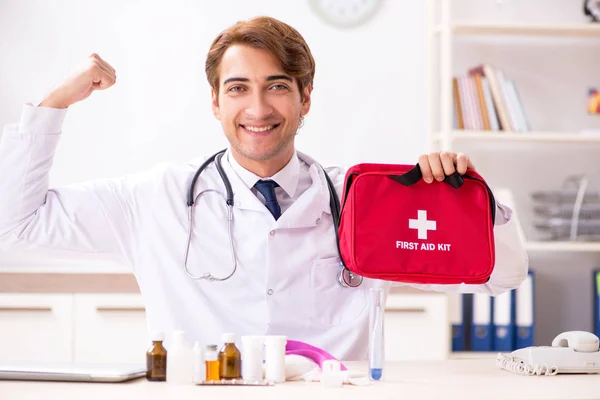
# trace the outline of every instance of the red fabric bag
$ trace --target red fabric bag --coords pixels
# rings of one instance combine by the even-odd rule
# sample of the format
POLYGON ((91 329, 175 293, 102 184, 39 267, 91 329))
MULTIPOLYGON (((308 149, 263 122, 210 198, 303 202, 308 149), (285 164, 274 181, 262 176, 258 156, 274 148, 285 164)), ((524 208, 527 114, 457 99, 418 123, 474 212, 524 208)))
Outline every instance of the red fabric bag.
POLYGON ((446 177, 443 182, 424 183, 419 165, 360 164, 351 168, 346 175, 338 230, 340 255, 346 268, 362 277, 410 283, 429 284, 485 283, 492 273, 495 261, 494 240, 493 230, 496 206, 493 194, 483 178, 476 171, 469 170, 462 176, 457 173, 446 177))

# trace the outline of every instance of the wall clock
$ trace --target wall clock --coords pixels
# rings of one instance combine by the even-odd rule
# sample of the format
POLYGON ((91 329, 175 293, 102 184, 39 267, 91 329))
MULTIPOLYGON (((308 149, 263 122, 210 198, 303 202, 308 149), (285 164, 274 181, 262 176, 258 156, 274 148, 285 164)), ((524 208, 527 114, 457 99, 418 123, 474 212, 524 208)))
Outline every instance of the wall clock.
POLYGON ((584 14, 589 17, 591 18, 592 22, 600 22, 600 0, 584 0, 584 14))
POLYGON ((376 13, 382 4, 382 0, 309 0, 309 3, 314 13, 325 22, 333 26, 341 28, 350 28, 358 26, 371 19, 376 13))

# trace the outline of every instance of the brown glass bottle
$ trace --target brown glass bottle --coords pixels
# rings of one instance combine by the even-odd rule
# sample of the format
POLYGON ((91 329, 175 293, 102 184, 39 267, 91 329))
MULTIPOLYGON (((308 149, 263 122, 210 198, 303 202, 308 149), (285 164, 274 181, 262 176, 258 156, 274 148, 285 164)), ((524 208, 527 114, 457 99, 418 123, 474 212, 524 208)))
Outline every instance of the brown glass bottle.
POLYGON ((224 345, 220 351, 219 356, 220 378, 223 379, 241 379, 241 354, 235 345, 235 334, 223 334, 224 345))
POLYGON ((152 338, 152 345, 148 350, 146 354, 147 368, 146 377, 148 381, 166 381, 167 361, 167 351, 163 346, 164 334, 160 333, 153 333, 152 338))

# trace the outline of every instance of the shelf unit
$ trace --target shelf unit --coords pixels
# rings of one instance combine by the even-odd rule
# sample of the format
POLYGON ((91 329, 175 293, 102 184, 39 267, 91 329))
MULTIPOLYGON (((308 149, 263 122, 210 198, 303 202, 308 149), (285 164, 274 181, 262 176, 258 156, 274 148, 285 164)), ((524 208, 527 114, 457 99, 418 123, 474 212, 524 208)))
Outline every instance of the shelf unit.
MULTIPOLYGON (((427 93, 429 116, 428 142, 431 151, 439 150, 456 151, 456 146, 468 143, 540 143, 600 145, 600 131, 592 133, 549 131, 533 131, 522 133, 498 131, 455 130, 453 124, 453 95, 452 91, 453 63, 453 42, 455 38, 464 36, 477 37, 491 36, 548 37, 563 39, 583 38, 600 41, 600 24, 582 23, 554 23, 550 24, 536 23, 502 23, 479 21, 465 21, 453 20, 451 16, 451 0, 429 0, 429 14, 428 77, 428 88, 427 93), (439 41, 439 69, 433 68, 433 40, 439 41), (439 96, 436 95, 433 83, 438 81, 439 76, 439 96), (435 8, 440 9, 437 22, 435 8), (434 102, 438 102, 439 107, 435 107, 434 102), (435 118, 438 111, 439 118, 435 118)), ((600 252, 600 242, 585 243, 581 242, 529 242, 526 249, 531 252, 600 252)))
MULTIPOLYGON (((537 43, 538 39, 554 39, 559 46, 568 45, 570 41, 582 40, 600 43, 600 24, 582 23, 497 23, 478 18, 472 21, 453 20, 451 13, 451 0, 428 0, 428 28, 427 49, 428 53, 426 98, 428 114, 427 142, 430 151, 459 151, 465 145, 485 145, 488 150, 490 144, 503 143, 518 146, 544 145, 565 148, 571 145, 576 149, 582 145, 600 149, 600 132, 550 131, 540 130, 521 133, 502 131, 490 131, 458 130, 454 128, 452 77, 460 71, 454 71, 454 41, 459 38, 475 39, 474 43, 480 45, 488 39, 493 43, 499 38, 513 39, 526 37, 532 43, 537 43)), ((556 254, 560 253, 577 254, 600 254, 600 242, 532 241, 526 243, 526 251, 532 255, 556 254)), ((498 352, 461 351, 463 352, 449 352, 448 359, 482 358, 494 359, 498 352)))
POLYGON ((542 241, 538 242, 534 241, 526 242, 526 248, 528 252, 600 252, 600 242, 562 242, 542 241))
POLYGON ((470 351, 454 351, 449 354, 448 358, 451 359, 496 359, 498 352, 492 352, 470 351))
POLYGON ((429 60, 433 59, 433 40, 439 40, 440 45, 439 58, 439 68, 437 72, 432 66, 432 61, 428 65, 428 103, 430 112, 428 138, 430 148, 452 151, 456 141, 533 141, 575 143, 600 143, 600 135, 582 135, 575 132, 548 132, 542 131, 523 133, 457 130, 453 129, 452 66, 452 50, 454 37, 467 36, 527 36, 532 37, 577 38, 600 39, 600 25, 582 23, 558 24, 523 23, 488 23, 481 21, 452 21, 451 16, 451 0, 429 0, 429 60), (439 128, 436 128, 435 108, 433 100, 440 98, 439 109, 439 128), (435 96, 432 82, 436 82, 436 76, 440 77, 439 96, 435 96), (435 21, 435 15, 434 11, 436 3, 440 5, 439 23, 435 21))
MULTIPOLYGON (((449 133, 451 142, 462 141, 474 141, 489 142, 493 141, 506 142, 550 142, 573 143, 600 143, 600 131, 598 135, 587 135, 575 133, 534 131, 525 133, 501 132, 479 131, 451 130, 449 133)), ((444 133, 438 131, 432 135, 432 142, 442 143, 444 133)))
POLYGON ((447 30, 456 35, 508 35, 531 36, 540 36, 585 38, 587 37, 596 38, 600 37, 600 26, 588 24, 558 24, 512 23, 505 24, 493 23, 488 23, 465 21, 454 21, 445 26, 442 24, 435 26, 434 33, 439 34, 447 30))

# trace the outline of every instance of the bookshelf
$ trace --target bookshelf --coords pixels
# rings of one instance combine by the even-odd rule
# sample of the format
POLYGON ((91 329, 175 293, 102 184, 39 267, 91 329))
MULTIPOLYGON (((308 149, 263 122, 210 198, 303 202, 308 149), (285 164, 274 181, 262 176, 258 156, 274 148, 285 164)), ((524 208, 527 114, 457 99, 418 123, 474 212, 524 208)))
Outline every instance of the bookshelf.
MULTIPOLYGON (((455 122, 454 106, 455 96, 454 76, 468 72, 463 69, 488 61, 492 67, 519 73, 521 77, 534 78, 528 82, 529 95, 544 96, 543 91, 533 93, 531 88, 540 90, 547 81, 561 79, 555 72, 565 66, 560 59, 555 70, 548 71, 542 65, 553 61, 553 50, 560 49, 556 54, 569 55, 580 53, 561 51, 566 48, 588 48, 595 53, 600 42, 600 24, 570 22, 565 23, 511 22, 493 21, 470 11, 473 20, 453 19, 453 0, 428 0, 426 85, 426 104, 428 116, 427 143, 429 151, 464 151, 473 156, 480 154, 488 168, 498 159, 519 166, 525 165, 528 155, 552 154, 556 157, 548 159, 555 171, 561 167, 579 172, 583 169, 591 171, 593 177, 597 166, 595 152, 600 152, 600 132, 581 132, 570 124, 548 123, 541 129, 532 124, 524 133, 513 129, 503 130, 457 129, 455 122), (535 50, 531 53, 538 57, 523 58, 524 47, 535 50), (569 161, 556 161, 559 152, 569 155, 569 161), (518 43, 514 54, 505 50, 514 43, 518 43), (513 155, 495 158, 497 151, 513 155), (498 46, 501 50, 497 52, 491 46, 498 46), (576 156, 585 150, 585 156, 576 156), (543 74, 545 79, 535 79, 543 74)), ((526 243, 527 253, 538 262, 532 264, 532 270, 543 275, 550 276, 553 283, 536 292, 535 296, 548 296, 558 285, 552 286, 558 280, 574 289, 580 295, 563 304, 549 299, 546 304, 558 315, 574 314, 567 311, 577 308, 580 316, 559 321, 544 310, 536 314, 536 345, 548 345, 547 336, 561 331, 554 332, 558 326, 587 326, 589 316, 587 297, 588 286, 586 281, 589 268, 600 260, 600 242, 558 241, 536 241, 533 235, 526 243)), ((556 181, 557 188, 561 183, 562 175, 544 175, 546 164, 533 162, 530 170, 526 166, 528 174, 517 175, 524 170, 510 164, 511 179, 500 179, 505 186, 514 189, 515 196, 522 204, 518 211, 525 210, 528 196, 524 190, 547 189, 556 181)), ((449 353, 449 359, 479 358, 495 358, 497 352, 480 352, 469 350, 449 353)), ((589 77, 590 85, 598 80, 596 72, 590 67, 579 75, 589 77)), ((559 87, 564 88, 570 83, 562 81, 559 87)), ((578 97, 571 96, 569 102, 579 101, 578 97)), ((579 78, 577 89, 584 86, 579 78)), ((587 58, 581 61, 589 64, 591 58, 587 58)), ((541 101, 540 107, 551 102, 541 101)), ((548 8, 558 8, 553 2, 548 8)), ((549 108, 549 113, 559 111, 549 108)), ((582 118, 581 113, 574 118, 582 118)), ((592 128, 599 125, 592 123, 592 128)))
POLYGON ((502 23, 479 21, 454 21, 451 16, 451 0, 428 0, 428 60, 427 99, 429 114, 428 144, 432 150, 443 150, 454 151, 457 143, 501 141, 513 142, 547 142, 600 144, 600 135, 584 135, 577 132, 558 132, 536 131, 521 133, 502 131, 455 130, 453 118, 453 94, 452 79, 454 75, 453 66, 453 43, 455 38, 464 36, 475 37, 494 37, 511 36, 567 39, 572 38, 593 40, 597 43, 600 39, 600 24, 582 23, 555 23, 551 24, 533 23, 502 23), (437 58, 439 62, 439 68, 434 68, 432 60, 437 58), (438 41, 439 47, 435 50, 434 41, 438 41), (440 82, 437 89, 434 82, 440 82))
MULTIPOLYGON (((512 130, 496 130, 456 129, 454 114, 454 96, 453 77, 465 71, 454 71, 455 39, 466 36, 476 38, 485 42, 501 37, 512 36, 538 38, 549 38, 558 40, 583 39, 592 41, 595 50, 600 41, 600 24, 584 23, 528 23, 524 22, 512 23, 487 22, 481 17, 470 20, 453 20, 452 15, 453 0, 428 0, 428 36, 427 107, 429 115, 428 146, 430 151, 451 151, 460 152, 464 146, 507 143, 512 146, 530 145, 545 144, 552 145, 556 148, 576 150, 582 146, 600 151, 600 129, 594 132, 531 130, 524 132, 516 132, 512 130)), ((527 250, 532 253, 555 252, 600 253, 600 242, 549 242, 527 242, 527 250)), ((498 114, 498 124, 502 125, 498 114)), ((471 98, 467 101, 477 102, 471 98)), ((565 43, 557 43, 558 47, 565 43)), ((506 97, 506 91, 501 94, 506 97)))

